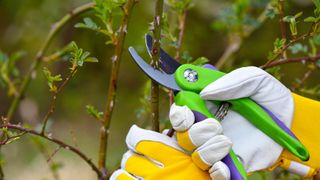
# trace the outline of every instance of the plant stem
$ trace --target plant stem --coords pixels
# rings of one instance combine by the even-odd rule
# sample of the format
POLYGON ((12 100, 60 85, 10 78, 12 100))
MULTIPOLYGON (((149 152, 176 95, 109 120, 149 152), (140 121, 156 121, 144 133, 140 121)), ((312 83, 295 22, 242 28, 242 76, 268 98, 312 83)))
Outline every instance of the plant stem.
POLYGON ((58 61, 58 60, 69 52, 72 51, 73 47, 72 48, 72 43, 70 43, 63 48, 49 55, 45 56, 42 57, 41 60, 42 61, 46 63, 50 63, 58 61))
MULTIPOLYGON (((163 4, 164 4, 163 0, 158 0, 156 1, 155 10, 155 15, 153 23, 153 40, 154 38, 152 49, 152 57, 151 64, 155 69, 159 69, 160 55, 160 47, 161 31, 161 27, 163 11, 163 4)), ((153 80, 151 80, 151 107, 152 125, 152 129, 155 131, 159 132, 160 129, 159 124, 160 126, 159 119, 159 86, 157 82, 153 80)))
POLYGON ((43 124, 41 132, 44 136, 45 132, 47 123, 50 116, 51 116, 55 109, 56 100, 58 95, 63 89, 75 74, 77 71, 78 67, 75 67, 70 73, 67 77, 62 83, 57 90, 58 91, 55 91, 52 97, 51 103, 50 107, 43 120, 43 124))
POLYGON ((297 57, 293 58, 281 59, 277 61, 273 61, 267 64, 265 64, 261 66, 260 67, 260 68, 265 69, 280 65, 290 63, 307 62, 315 62, 320 58, 320 54, 317 55, 312 57, 307 56, 305 57, 297 57))
MULTIPOLYGON (((281 34, 282 39, 287 39, 286 34, 286 25, 283 19, 285 17, 284 6, 284 0, 278 0, 279 12, 279 18, 281 19, 279 19, 281 34)), ((287 54, 285 49, 282 53, 283 58, 287 58, 287 54)))
POLYGON ((23 81, 18 93, 14 98, 10 106, 7 114, 6 117, 9 123, 17 108, 27 89, 31 79, 32 74, 36 71, 40 64, 42 59, 50 44, 52 40, 55 36, 61 29, 64 25, 68 23, 71 19, 78 15, 87 11, 93 7, 96 4, 91 2, 78 7, 74 9, 63 17, 63 18, 58 21, 54 24, 53 25, 42 46, 41 46, 34 59, 35 59, 31 65, 23 81))
POLYGON ((179 16, 179 31, 178 42, 176 48, 176 53, 175 58, 179 63, 181 56, 181 49, 183 42, 185 29, 185 25, 187 13, 187 10, 184 10, 179 16))
POLYGON ((52 137, 47 136, 38 132, 37 131, 25 128, 19 125, 9 124, 2 124, 1 126, 0 124, 0 128, 14 129, 23 132, 37 136, 45 139, 58 145, 63 148, 72 152, 76 154, 82 159, 87 162, 87 163, 96 173, 99 178, 103 177, 102 176, 102 174, 97 167, 92 161, 90 158, 89 158, 83 153, 78 149, 72 146, 67 144, 60 140, 56 139, 52 137))
POLYGON ((129 21, 132 10, 137 0, 128 0, 126 4, 124 5, 123 10, 124 13, 121 24, 119 28, 119 32, 116 41, 114 53, 112 57, 112 64, 111 75, 109 80, 109 84, 107 97, 106 106, 104 113, 103 125, 100 130, 100 139, 99 158, 98 168, 102 171, 104 179, 107 177, 106 163, 107 157, 106 155, 107 151, 109 128, 115 103, 117 87, 118 77, 120 66, 120 61, 122 57, 123 50, 125 38, 127 32, 128 26, 129 21))
MULTIPOLYGON (((185 31, 185 27, 187 12, 187 8, 183 10, 183 11, 179 16, 178 20, 179 26, 178 30, 179 30, 177 46, 176 47, 176 51, 175 60, 179 62, 181 57, 181 50, 183 42, 185 31)), ((172 105, 174 101, 174 95, 172 90, 171 89, 168 93, 169 101, 169 105, 172 105)))
POLYGON ((291 91, 294 92, 304 84, 305 82, 310 76, 315 69, 316 68, 310 69, 302 76, 304 77, 300 80, 301 81, 296 84, 292 86, 291 91))
MULTIPOLYGON (((43 44, 37 52, 33 62, 29 68, 29 69, 23 80, 20 89, 19 87, 19 91, 12 101, 7 113, 6 116, 7 121, 10 122, 20 102, 23 98, 26 91, 29 85, 32 76, 39 66, 43 57, 49 46, 52 40, 55 36, 62 28, 65 25, 72 19, 78 15, 85 12, 89 10, 96 5, 95 4, 95 3, 90 2, 90 3, 85 4, 74 9, 63 17, 63 18, 53 24, 43 44)), ((0 179, 4 179, 4 175, 3 170, 1 164, 0 166, 0 179)))

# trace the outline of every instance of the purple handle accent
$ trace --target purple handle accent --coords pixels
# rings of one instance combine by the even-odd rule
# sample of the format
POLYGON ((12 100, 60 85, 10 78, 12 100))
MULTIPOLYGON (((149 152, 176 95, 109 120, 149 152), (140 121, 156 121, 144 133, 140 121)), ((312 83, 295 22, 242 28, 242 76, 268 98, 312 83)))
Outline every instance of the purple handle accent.
POLYGON ((238 171, 234 163, 233 162, 231 157, 229 153, 228 155, 223 158, 222 161, 223 162, 227 165, 230 171, 231 179, 234 180, 243 180, 243 178, 239 172, 238 171))
MULTIPOLYGON (((243 178, 233 162, 231 157, 229 153, 228 155, 223 158, 222 161, 223 162, 227 165, 230 171, 231 179, 234 180, 243 180, 243 178)), ((207 117, 201 113, 196 111, 192 111, 195 117, 195 121, 196 123, 204 120, 208 118, 209 117, 207 117)))
POLYGON ((260 105, 262 108, 263 109, 264 109, 275 122, 278 126, 291 136, 296 139, 299 140, 287 126, 275 116, 272 112, 260 105))
POLYGON ((205 64, 201 67, 214 70, 218 71, 218 69, 214 66, 210 64, 205 64))
POLYGON ((196 111, 194 111, 192 110, 193 113, 195 117, 195 121, 196 123, 204 120, 208 118, 207 117, 201 113, 196 111))

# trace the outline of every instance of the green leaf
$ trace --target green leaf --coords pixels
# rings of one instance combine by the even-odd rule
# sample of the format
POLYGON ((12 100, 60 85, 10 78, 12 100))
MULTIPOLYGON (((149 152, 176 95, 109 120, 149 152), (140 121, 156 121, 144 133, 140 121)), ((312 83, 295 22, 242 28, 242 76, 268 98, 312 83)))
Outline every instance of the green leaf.
POLYGON ((93 57, 89 57, 85 59, 84 62, 92 62, 96 63, 99 62, 97 58, 93 57))
POLYGON ((54 172, 56 172, 62 168, 63 167, 63 163, 59 162, 52 162, 50 165, 50 169, 54 172))
POLYGON ((60 74, 53 76, 49 69, 48 70, 45 66, 43 69, 43 72, 47 80, 48 86, 49 86, 49 90, 52 92, 57 92, 57 88, 54 83, 57 82, 62 81, 61 75, 60 74))
POLYGON ((193 59, 190 55, 188 51, 183 51, 182 55, 181 56, 182 60, 183 60, 187 63, 188 63, 193 59))
POLYGON ((312 38, 313 40, 316 45, 320 45, 320 34, 319 34, 317 35, 316 35, 312 38))
POLYGON ((86 110, 89 115, 100 121, 102 120, 103 112, 99 112, 94 106, 90 105, 86 105, 86 110))
POLYGON ((306 18, 305 17, 304 22, 315 22, 318 20, 314 17, 311 16, 306 18))
POLYGON ((201 66, 209 62, 209 60, 205 57, 200 57, 198 58, 191 63, 191 64, 199 66, 201 66))
POLYGON ((95 30, 95 31, 99 29, 98 25, 90 18, 88 17, 86 17, 83 19, 84 23, 79 23, 75 24, 75 26, 73 27, 80 28, 85 28, 93 30, 95 30))
POLYGON ((76 67, 81 66, 79 67, 83 66, 84 62, 95 62, 99 61, 97 59, 93 57, 89 57, 91 52, 85 51, 81 48, 79 48, 75 42, 72 42, 73 50, 70 54, 71 54, 70 61, 72 64, 71 70, 72 70, 76 67))
POLYGON ((273 19, 275 17, 276 13, 274 9, 272 7, 271 9, 267 9, 266 14, 265 13, 266 17, 268 17, 269 19, 273 19))
POLYGON ((292 45, 288 48, 288 49, 294 54, 301 52, 306 52, 308 51, 308 47, 305 45, 300 44, 302 43, 296 43, 292 45))

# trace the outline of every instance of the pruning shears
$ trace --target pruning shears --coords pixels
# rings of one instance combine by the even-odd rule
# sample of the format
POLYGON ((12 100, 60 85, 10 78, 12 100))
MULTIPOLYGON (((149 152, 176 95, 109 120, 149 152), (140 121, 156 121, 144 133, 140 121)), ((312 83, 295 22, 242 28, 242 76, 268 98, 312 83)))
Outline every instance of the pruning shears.
MULTIPOLYGON (((191 64, 181 64, 168 55, 164 50, 160 49, 160 70, 155 69, 143 60, 138 54, 133 47, 129 47, 129 51, 136 64, 152 79, 162 85, 174 91, 175 96, 174 100, 177 105, 183 106, 186 105, 194 112, 196 123, 207 118, 213 118, 219 120, 214 115, 210 113, 205 104, 205 102, 199 95, 200 91, 208 85, 226 74, 213 68, 196 66, 191 64)), ((230 104, 232 110, 237 112, 247 119, 253 125, 301 160, 306 161, 309 159, 309 153, 307 149, 287 127, 275 116, 269 111, 249 98, 240 98, 242 99, 230 100, 225 102, 219 101, 211 101, 218 106, 226 102, 230 104)), ((227 156, 222 161, 227 165, 230 170, 232 180, 240 180, 247 179, 247 174, 242 164, 232 149, 227 156)), ((152 38, 150 35, 146 35, 146 43, 149 54, 152 52, 152 38)))

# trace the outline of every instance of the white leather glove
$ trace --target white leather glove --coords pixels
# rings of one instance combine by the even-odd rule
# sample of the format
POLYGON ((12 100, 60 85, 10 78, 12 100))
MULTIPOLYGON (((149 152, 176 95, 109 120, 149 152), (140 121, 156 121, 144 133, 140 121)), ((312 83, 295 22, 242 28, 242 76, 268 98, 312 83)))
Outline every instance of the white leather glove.
POLYGON ((130 129, 126 139, 126 143, 129 149, 124 155, 121 162, 121 169, 114 172, 110 178, 112 180, 127 180, 150 179, 160 179, 169 180, 178 179, 191 180, 195 179, 210 180, 211 178, 207 170, 212 166, 215 167, 215 172, 217 176, 221 176, 219 173, 228 172, 228 168, 222 163, 220 161, 230 150, 232 145, 230 140, 226 136, 221 135, 222 129, 221 125, 212 119, 207 119, 191 128, 190 131, 201 132, 206 132, 204 136, 195 138, 196 145, 192 149, 188 149, 188 153, 179 146, 177 140, 166 135, 148 130, 145 130, 133 125, 130 129))
MULTIPOLYGON (((290 91, 276 79, 261 69, 256 67, 243 67, 235 70, 215 81, 202 90, 200 94, 203 99, 208 100, 222 100, 220 101, 249 97, 256 102, 270 111, 288 127, 290 128, 292 120, 294 108, 293 98, 290 91)), ((230 138, 233 143, 233 147, 232 148, 242 162, 247 172, 251 172, 265 169, 273 165, 279 157, 283 148, 267 136, 239 114, 230 110, 221 123, 223 128, 223 133, 230 138)), ((190 109, 186 107, 180 107, 176 105, 172 105, 170 112, 170 119, 174 129, 181 132, 191 127, 194 122, 194 117, 190 109)), ((206 132, 195 132, 191 137, 190 135, 191 142, 195 143, 196 138, 204 136, 206 132)), ((207 106, 212 113, 216 112, 217 108, 214 104, 208 101, 207 106)), ((217 175, 210 171, 212 179, 221 178, 222 175, 227 173, 220 173, 217 175)), ((229 179, 226 175, 224 178, 229 179)))

